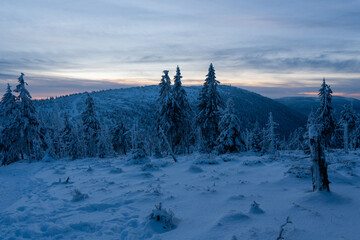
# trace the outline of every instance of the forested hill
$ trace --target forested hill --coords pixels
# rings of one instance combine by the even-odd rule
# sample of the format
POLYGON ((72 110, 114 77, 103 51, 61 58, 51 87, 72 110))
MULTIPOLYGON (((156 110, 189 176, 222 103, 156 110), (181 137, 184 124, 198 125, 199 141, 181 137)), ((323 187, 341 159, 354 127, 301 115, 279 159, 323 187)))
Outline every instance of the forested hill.
MULTIPOLYGON (((107 90, 90 93, 94 99, 98 116, 101 123, 110 127, 121 117, 126 125, 131 126, 135 120, 149 128, 153 126, 156 115, 158 93, 159 89, 158 86, 147 86, 143 87, 137 87, 107 90)), ((235 87, 220 85, 219 91, 225 101, 231 93, 234 100, 236 111, 244 129, 248 127, 252 127, 257 120, 261 126, 264 126, 268 120, 269 111, 273 113, 274 119, 279 125, 277 130, 280 135, 287 135, 295 129, 304 125, 306 121, 306 116, 291 109, 282 104, 271 99, 249 91, 235 87)), ((80 119, 80 116, 85 107, 85 101, 86 95, 83 93, 59 97, 52 100, 43 100, 35 101, 40 113, 43 117, 50 116, 56 107, 62 117, 66 111, 75 120, 80 119)), ((190 87, 184 87, 187 93, 189 101, 195 115, 197 100, 201 86, 192 86, 190 87)))
MULTIPOLYGON (((320 102, 318 97, 283 97, 285 98, 274 99, 278 102, 287 106, 295 111, 307 116, 311 111, 312 110, 316 111, 319 106, 320 102)), ((344 105, 352 105, 354 110, 359 113, 360 113, 360 100, 352 98, 349 98, 337 96, 333 96, 332 99, 332 106, 334 110, 335 116, 338 117, 340 116, 341 112, 344 108, 344 105)))

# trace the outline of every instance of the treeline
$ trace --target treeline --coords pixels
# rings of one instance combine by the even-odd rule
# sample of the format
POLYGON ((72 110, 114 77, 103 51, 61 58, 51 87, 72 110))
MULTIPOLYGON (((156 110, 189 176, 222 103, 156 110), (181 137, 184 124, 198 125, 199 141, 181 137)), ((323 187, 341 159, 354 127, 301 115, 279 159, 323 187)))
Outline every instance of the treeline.
POLYGON ((309 126, 314 126, 324 138, 324 145, 328 148, 343 148, 347 151, 358 148, 360 141, 359 116, 354 113, 351 106, 345 106, 340 119, 335 119, 331 105, 332 95, 331 89, 324 80, 319 95, 321 102, 318 110, 310 114, 307 126, 297 129, 286 139, 281 139, 275 132, 280 127, 273 119, 273 115, 269 112, 268 123, 263 127, 256 124, 250 129, 243 129, 235 110, 231 90, 226 104, 216 88, 220 83, 216 78, 214 67, 211 63, 205 81, 199 95, 196 108, 192 109, 189 103, 186 92, 182 86, 182 75, 178 66, 172 84, 168 70, 164 70, 159 86, 159 92, 157 102, 157 110, 154 119, 139 119, 128 123, 125 118, 121 117, 122 113, 111 123, 101 121, 95 110, 95 104, 91 94, 86 93, 85 106, 80 116, 72 116, 66 111, 61 118, 55 103, 52 116, 46 116, 41 112, 37 112, 30 94, 27 89, 23 73, 18 79, 18 84, 13 92, 9 84, 2 99, 0 111, 1 115, 0 158, 2 164, 8 164, 23 159, 27 159, 31 161, 44 159, 44 157, 56 159, 64 158, 73 159, 89 157, 103 157, 121 154, 150 155, 158 157, 170 154, 187 154, 195 151, 208 152, 214 152, 219 154, 235 152, 249 151, 275 154, 278 149, 295 149, 309 151, 309 126))

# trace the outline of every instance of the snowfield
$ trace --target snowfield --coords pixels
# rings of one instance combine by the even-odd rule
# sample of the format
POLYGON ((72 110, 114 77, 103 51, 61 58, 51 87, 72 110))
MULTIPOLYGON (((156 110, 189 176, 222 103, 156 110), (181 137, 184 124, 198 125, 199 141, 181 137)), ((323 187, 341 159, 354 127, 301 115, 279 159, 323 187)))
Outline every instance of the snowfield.
POLYGON ((129 164, 126 157, 69 161, 38 162, 34 163, 19 162, 0 168, 0 239, 178 239, 210 240, 215 239, 227 240, 244 239, 317 239, 359 239, 360 205, 360 151, 345 155, 341 151, 328 153, 330 187, 332 192, 313 193, 312 188, 309 158, 300 152, 285 151, 275 158, 244 153, 218 156, 202 154, 195 154, 179 157, 176 164, 169 158, 150 158, 151 162, 137 165, 129 164), (154 208, 162 202, 162 210, 154 208))

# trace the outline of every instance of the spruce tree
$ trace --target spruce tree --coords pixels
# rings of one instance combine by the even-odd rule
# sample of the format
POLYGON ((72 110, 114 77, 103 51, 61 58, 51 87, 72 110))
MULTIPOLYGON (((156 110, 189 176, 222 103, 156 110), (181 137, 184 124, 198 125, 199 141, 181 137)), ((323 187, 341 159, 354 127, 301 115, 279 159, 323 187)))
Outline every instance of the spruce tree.
POLYGON ((115 152, 118 153, 125 155, 127 154, 128 142, 128 135, 127 137, 128 131, 124 125, 122 119, 116 126, 113 131, 112 144, 115 152))
POLYGON ((0 156, 0 164, 5 165, 15 162, 19 160, 20 146, 19 147, 20 133, 20 129, 18 123, 20 118, 16 102, 15 101, 15 96, 13 95, 9 84, 8 85, 7 90, 2 99, 1 104, 1 108, 4 115, 2 123, 3 127, 1 131, 0 142, 0 152, 2 153, 0 156))
POLYGON ((182 85, 181 78, 182 78, 179 66, 177 66, 176 73, 174 77, 174 87, 172 93, 173 105, 173 116, 174 116, 172 125, 174 129, 173 146, 178 146, 177 152, 181 152, 184 153, 186 147, 188 150, 191 130, 191 122, 190 118, 191 114, 191 110, 190 105, 187 99, 187 95, 182 85))
POLYGON ((269 114, 269 117, 268 122, 266 125, 264 141, 265 141, 267 148, 267 152, 271 154, 275 154, 277 149, 277 135, 275 134, 275 130, 278 125, 273 119, 273 115, 271 111, 269 114))
POLYGON ((95 111, 95 104, 93 99, 89 93, 86 93, 86 98, 85 102, 86 106, 85 110, 82 114, 83 132, 84 136, 84 140, 86 152, 86 155, 90 157, 95 157, 98 153, 98 147, 100 139, 101 129, 100 124, 97 118, 95 111))
POLYGON ((14 91, 20 94, 16 98, 19 103, 20 120, 18 124, 20 129, 20 138, 19 142, 21 150, 21 155, 23 159, 25 155, 29 160, 40 160, 42 157, 44 152, 43 151, 46 146, 45 141, 45 137, 41 131, 39 122, 38 122, 36 110, 31 99, 31 95, 26 88, 27 83, 24 80, 24 75, 22 72, 21 75, 18 79, 19 83, 14 91))
MULTIPOLYGON (((175 135, 175 128, 173 124, 174 122, 174 117, 173 106, 174 102, 172 97, 171 88, 171 81, 169 75, 168 76, 169 71, 164 69, 161 81, 159 85, 160 89, 158 103, 159 101, 158 122, 158 130, 160 139, 162 139, 162 145, 165 145, 166 141, 173 143, 173 139, 175 135), (162 131, 167 139, 165 140, 163 139, 161 131, 162 131)), ((174 148, 173 144, 171 147, 174 148)))
POLYGON ((73 132, 73 127, 71 123, 70 122, 69 117, 67 113, 65 113, 64 116, 64 127, 63 127, 59 136, 60 142, 60 155, 62 158, 65 157, 69 157, 72 147, 73 143, 74 145, 73 132))
POLYGON ((1 111, 3 116, 5 117, 11 115, 16 111, 17 111, 16 97, 12 94, 12 91, 10 85, 8 83, 6 92, 2 98, 1 103, 1 111))
POLYGON ((343 136, 344 143, 344 147, 345 151, 352 150, 354 150, 354 148, 356 144, 356 133, 355 135, 356 128, 357 116, 354 111, 352 105, 344 105, 344 109, 341 113, 340 125, 343 127, 344 137, 343 136))
POLYGON ((232 97, 230 96, 227 102, 226 109, 224 110, 219 123, 219 128, 220 134, 217 140, 217 149, 220 153, 233 152, 237 152, 242 151, 246 148, 244 142, 241 138, 240 126, 238 118, 234 112, 234 105, 232 97))
POLYGON ((223 101, 217 89, 217 85, 221 83, 216 79, 215 70, 212 64, 210 64, 209 70, 198 99, 199 101, 198 108, 197 123, 200 128, 201 132, 202 142, 202 146, 203 150, 207 151, 211 151, 214 147, 219 134, 219 125, 220 115, 219 111, 223 106, 223 101))
POLYGON ((251 142, 251 150, 255 152, 261 152, 262 150, 262 143, 263 139, 262 138, 263 136, 261 128, 260 129, 259 124, 260 123, 256 122, 251 134, 252 137, 251 142))
POLYGON ((335 131, 335 123, 336 123, 335 119, 333 115, 332 100, 332 93, 333 93, 329 85, 326 84, 325 78, 324 78, 320 90, 319 88, 320 105, 317 111, 317 126, 319 129, 319 133, 322 137, 322 143, 324 144, 325 148, 329 145, 331 138, 335 131))

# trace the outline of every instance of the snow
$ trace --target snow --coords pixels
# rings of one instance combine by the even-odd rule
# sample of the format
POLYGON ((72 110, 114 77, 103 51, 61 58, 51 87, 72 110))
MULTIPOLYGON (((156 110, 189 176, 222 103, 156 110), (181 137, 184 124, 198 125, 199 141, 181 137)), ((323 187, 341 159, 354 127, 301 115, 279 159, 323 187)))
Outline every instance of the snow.
POLYGON ((108 159, 87 159, 72 161, 45 161, 29 163, 19 162, 0 168, 0 239, 6 239, 173 239, 192 239, 196 240, 227 239, 277 239, 280 235, 284 239, 358 239, 360 230, 356 225, 360 220, 360 152, 352 152, 348 154, 338 151, 327 153, 329 179, 332 192, 312 192, 310 170, 311 160, 299 151, 280 151, 279 157, 259 156, 250 153, 230 154, 219 156, 195 153, 187 156, 178 156, 178 162, 174 163, 171 158, 151 159, 145 166, 129 164, 126 157, 120 157, 108 159), (165 229, 153 217, 156 213, 173 220, 173 227, 165 229), (161 201, 163 213, 155 209, 161 201))

